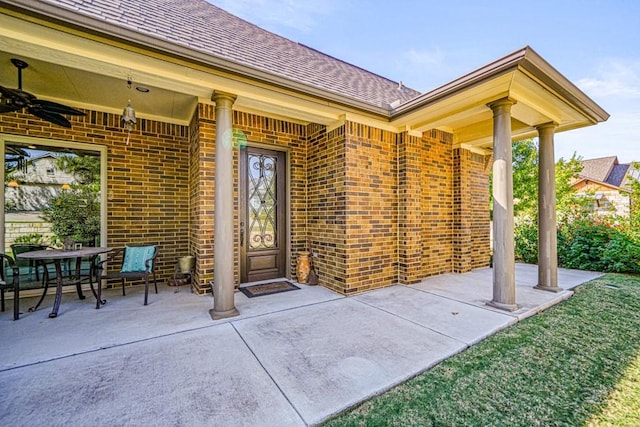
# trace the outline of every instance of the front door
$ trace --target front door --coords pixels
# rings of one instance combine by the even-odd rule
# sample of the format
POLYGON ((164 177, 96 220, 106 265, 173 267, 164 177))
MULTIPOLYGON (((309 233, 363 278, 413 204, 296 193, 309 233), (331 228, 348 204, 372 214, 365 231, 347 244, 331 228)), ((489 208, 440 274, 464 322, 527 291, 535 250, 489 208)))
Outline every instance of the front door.
POLYGON ((241 283, 285 277, 286 272, 285 266, 287 245, 286 238, 286 153, 251 147, 248 147, 240 151, 240 235, 241 257, 241 283))

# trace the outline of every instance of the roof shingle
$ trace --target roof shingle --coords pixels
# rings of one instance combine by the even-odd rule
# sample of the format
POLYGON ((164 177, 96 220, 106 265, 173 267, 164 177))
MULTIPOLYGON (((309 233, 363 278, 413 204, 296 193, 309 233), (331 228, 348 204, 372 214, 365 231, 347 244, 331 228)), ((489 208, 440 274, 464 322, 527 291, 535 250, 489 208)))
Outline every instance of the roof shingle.
POLYGON ((419 95, 418 91, 403 86, 395 82, 270 32, 237 17, 203 0, 48 0, 47 3, 121 27, 236 63, 375 106, 385 108, 397 101, 404 102, 419 95))

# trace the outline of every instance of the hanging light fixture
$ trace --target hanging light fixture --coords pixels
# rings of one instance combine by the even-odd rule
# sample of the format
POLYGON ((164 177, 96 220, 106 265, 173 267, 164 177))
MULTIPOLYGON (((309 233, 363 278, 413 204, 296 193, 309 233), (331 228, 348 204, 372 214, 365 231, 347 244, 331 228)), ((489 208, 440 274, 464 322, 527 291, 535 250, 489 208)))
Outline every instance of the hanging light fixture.
MULTIPOLYGON (((127 106, 124 109, 121 118, 121 122, 123 126, 127 131, 127 135, 126 144, 127 146, 129 143, 130 136, 131 130, 135 127, 136 121, 135 110, 131 104, 131 100, 129 98, 127 106)), ((127 82, 128 88, 130 92, 132 83, 131 78, 130 77, 127 82)))

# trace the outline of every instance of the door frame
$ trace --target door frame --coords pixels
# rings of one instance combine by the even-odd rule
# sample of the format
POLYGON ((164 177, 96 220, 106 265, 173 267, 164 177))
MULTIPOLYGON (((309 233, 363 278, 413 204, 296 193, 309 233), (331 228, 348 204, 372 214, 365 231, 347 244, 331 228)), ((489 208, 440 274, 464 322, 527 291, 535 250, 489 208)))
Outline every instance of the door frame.
POLYGON ((243 255, 242 245, 240 243, 240 222, 244 215, 244 211, 247 207, 241 206, 243 192, 247 190, 242 189, 243 180, 241 176, 240 160, 240 156, 244 155, 243 151, 249 148, 254 148, 283 153, 285 161, 285 185, 284 192, 285 212, 284 216, 285 232, 285 254, 284 258, 285 268, 285 278, 291 278, 291 196, 291 170, 290 166, 291 158, 291 148, 287 147, 247 141, 246 145, 239 149, 238 168, 238 179, 237 183, 238 197, 238 220, 236 226, 236 231, 238 254, 239 261, 238 264, 239 283, 243 285, 242 276, 243 265, 247 259, 243 255))

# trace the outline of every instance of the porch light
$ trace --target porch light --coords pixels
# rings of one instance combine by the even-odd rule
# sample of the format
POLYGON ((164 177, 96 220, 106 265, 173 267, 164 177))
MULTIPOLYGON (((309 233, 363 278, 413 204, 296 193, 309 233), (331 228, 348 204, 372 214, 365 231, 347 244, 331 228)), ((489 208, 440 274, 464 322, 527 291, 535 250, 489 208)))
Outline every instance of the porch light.
POLYGON ((16 188, 19 187, 19 184, 17 180, 13 179, 9 181, 7 185, 8 185, 8 187, 16 188))
POLYGON ((61 186, 62 190, 69 190, 71 189, 71 185, 67 183, 65 183, 61 186))

